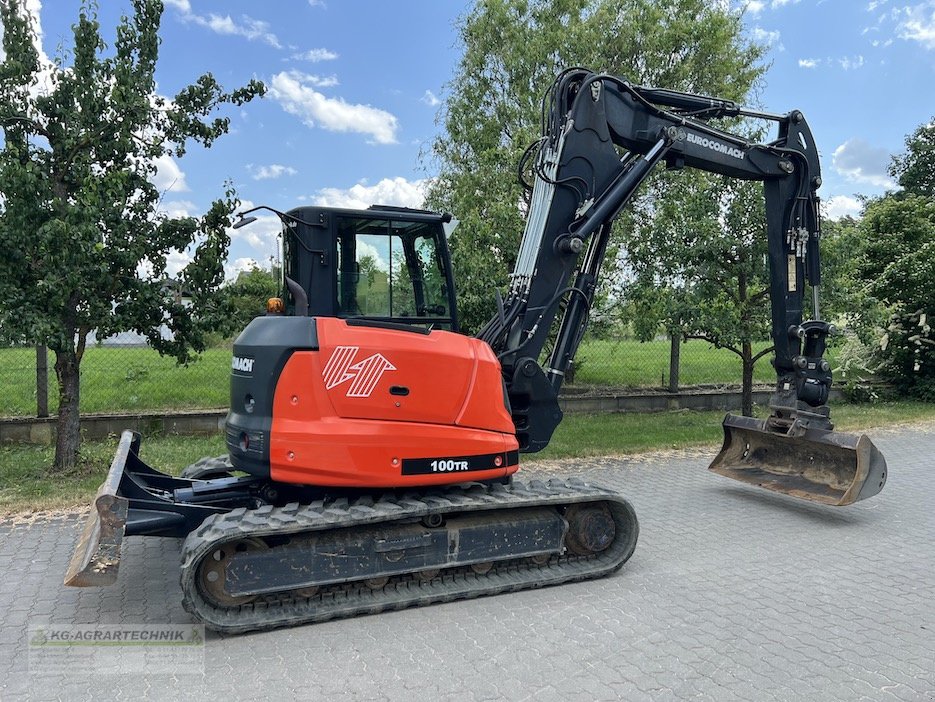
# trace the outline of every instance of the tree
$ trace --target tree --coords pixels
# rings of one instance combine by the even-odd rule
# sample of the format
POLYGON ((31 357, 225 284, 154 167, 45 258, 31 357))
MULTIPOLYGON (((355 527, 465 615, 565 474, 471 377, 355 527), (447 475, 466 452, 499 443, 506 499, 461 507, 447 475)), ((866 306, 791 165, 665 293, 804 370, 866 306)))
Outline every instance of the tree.
POLYGON ((618 292, 618 296, 630 300, 634 310, 634 328, 640 340, 651 340, 661 324, 672 338, 699 339, 735 353, 742 362, 742 412, 751 416, 753 375, 756 362, 772 350, 771 346, 754 353, 754 342, 770 338, 770 320, 768 307, 769 281, 766 259, 767 235, 761 184, 695 172, 677 172, 652 183, 657 196, 644 200, 658 211, 654 218, 636 210, 627 221, 633 227, 627 248, 627 262, 632 274, 618 292), (672 199, 666 194, 674 190, 683 196, 672 199))
POLYGON ((759 64, 764 48, 744 39, 740 14, 719 3, 695 0, 480 0, 460 24, 460 37, 464 50, 443 114, 445 132, 432 146, 440 170, 427 199, 430 207, 452 211, 460 223, 451 240, 452 259, 459 284, 459 304, 464 328, 477 329, 495 312, 493 290, 504 285, 516 259, 524 212, 523 191, 517 179, 516 166, 527 145, 539 137, 540 101, 559 70, 576 65, 591 66, 642 83, 742 99, 764 70, 759 64))
POLYGON ((935 178, 935 122, 920 126, 906 138, 906 152, 893 157, 889 172, 902 189, 866 201, 862 219, 856 226, 857 234, 849 252, 854 262, 849 294, 856 303, 856 311, 850 315, 863 342, 872 345, 871 353, 860 352, 858 360, 866 360, 878 376, 890 382, 900 394, 935 400, 935 339, 929 322, 935 314, 935 178))
POLYGON ((73 28, 71 57, 61 51, 51 66, 41 65, 31 18, 19 0, 0 0, 5 59, 0 66, 0 120, 5 134, 0 160, 0 249, 0 327, 26 342, 46 344, 54 353, 59 396, 55 470, 67 470, 76 466, 79 444, 80 366, 88 335, 95 330, 99 339, 126 329, 144 334, 156 349, 184 361, 203 347, 206 333, 217 326, 222 311, 213 293, 223 280, 222 262, 229 242, 225 232, 237 202, 231 186, 201 218, 171 218, 159 211, 160 194, 151 182, 159 157, 181 157, 191 142, 207 147, 228 130, 227 117, 208 118, 224 105, 242 105, 265 91, 258 81, 226 93, 209 73, 168 99, 154 92, 159 43, 158 31, 163 8, 160 0, 133 0, 133 15, 121 19, 111 53, 102 39, 92 0, 86 1, 73 28), (166 285, 167 253, 188 252, 191 258, 172 285, 166 285), (190 306, 173 291, 183 290, 192 297, 190 306), (172 332, 168 339, 160 332, 164 324, 172 332))
POLYGON ((893 158, 889 171, 906 193, 910 193, 931 198, 935 196, 935 118, 927 124, 921 125, 910 135, 905 139, 906 152, 893 158))
POLYGON ((267 301, 280 294, 280 284, 277 270, 264 270, 255 265, 248 270, 241 271, 235 280, 221 288, 219 294, 222 304, 226 305, 229 311, 219 331, 226 337, 237 335, 256 317, 265 313, 267 301))
POLYGON ((861 258, 859 272, 868 292, 887 307, 890 315, 877 348, 878 372, 893 383, 899 393, 935 401, 935 336, 929 322, 935 319, 935 199, 911 192, 903 192, 882 197, 868 203, 861 226, 866 244, 861 258))

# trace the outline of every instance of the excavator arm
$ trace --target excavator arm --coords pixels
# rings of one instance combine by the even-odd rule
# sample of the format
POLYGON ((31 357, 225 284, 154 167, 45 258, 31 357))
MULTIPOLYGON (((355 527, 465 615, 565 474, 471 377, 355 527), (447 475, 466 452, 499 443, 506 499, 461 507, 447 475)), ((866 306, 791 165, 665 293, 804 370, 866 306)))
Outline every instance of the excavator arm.
POLYGON ((725 421, 725 447, 711 469, 742 480, 811 499, 841 504, 877 493, 885 480, 885 461, 865 436, 853 439, 834 433, 827 404, 832 380, 829 362, 822 357, 833 326, 819 317, 820 280, 818 195, 821 180, 818 152, 806 120, 799 110, 780 115, 741 108, 733 101, 634 85, 618 77, 571 69, 559 75, 544 101, 542 137, 530 151, 535 177, 522 241, 506 298, 498 303, 498 311, 478 335, 491 345, 501 361, 521 450, 536 451, 546 446, 561 417, 557 394, 583 337, 613 223, 637 188, 660 162, 671 168, 688 167, 764 184, 772 324, 777 384, 770 402, 770 415, 764 422, 729 416, 725 421), (768 143, 757 143, 709 124, 708 119, 740 116, 752 117, 777 123, 777 137, 768 143), (821 477, 806 466, 815 461, 812 449, 821 446, 821 477), (806 289, 811 288, 811 319, 805 319, 806 289), (551 339, 551 351, 541 364, 540 355, 551 339), (561 319, 553 335, 553 323, 561 310, 561 319))

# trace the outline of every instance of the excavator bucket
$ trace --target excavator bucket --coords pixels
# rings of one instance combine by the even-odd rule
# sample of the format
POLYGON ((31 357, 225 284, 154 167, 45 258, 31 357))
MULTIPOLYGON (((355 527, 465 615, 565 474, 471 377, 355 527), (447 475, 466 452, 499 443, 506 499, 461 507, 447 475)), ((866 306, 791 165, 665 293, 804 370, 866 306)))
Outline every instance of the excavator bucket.
POLYGON ((886 460, 866 435, 855 435, 810 428, 800 435, 790 436, 767 428, 767 421, 728 414, 723 421, 724 442, 721 450, 709 467, 711 471, 748 484, 819 503, 838 506, 848 505, 880 493, 886 481, 887 473, 886 460))
POLYGON ((124 431, 107 476, 98 491, 81 537, 67 569, 64 584, 77 587, 110 585, 115 582, 120 559, 120 552, 128 515, 129 500, 117 494, 131 451, 136 455, 139 445, 139 435, 124 431))

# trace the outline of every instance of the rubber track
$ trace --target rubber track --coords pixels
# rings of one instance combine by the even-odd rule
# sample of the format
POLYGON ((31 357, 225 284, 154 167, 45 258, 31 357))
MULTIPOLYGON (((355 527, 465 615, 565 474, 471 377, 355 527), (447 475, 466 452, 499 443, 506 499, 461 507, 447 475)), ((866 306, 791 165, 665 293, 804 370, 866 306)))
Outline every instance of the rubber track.
POLYGON ((239 509, 210 517, 186 538, 182 550, 181 583, 184 607, 210 629, 228 634, 282 627, 521 590, 600 577, 617 571, 635 551, 639 525, 630 503, 612 491, 575 480, 549 480, 501 486, 468 485, 426 493, 386 495, 280 507, 265 506, 255 510, 239 509), (197 565, 220 543, 252 537, 265 537, 417 519, 427 515, 542 506, 560 506, 593 501, 607 502, 617 525, 615 541, 606 550, 592 556, 557 555, 538 566, 527 559, 500 562, 485 574, 476 574, 469 566, 444 569, 432 580, 420 580, 414 573, 392 576, 385 588, 374 590, 359 582, 324 587, 311 599, 286 594, 265 596, 240 607, 218 608, 203 599, 196 584, 197 565))

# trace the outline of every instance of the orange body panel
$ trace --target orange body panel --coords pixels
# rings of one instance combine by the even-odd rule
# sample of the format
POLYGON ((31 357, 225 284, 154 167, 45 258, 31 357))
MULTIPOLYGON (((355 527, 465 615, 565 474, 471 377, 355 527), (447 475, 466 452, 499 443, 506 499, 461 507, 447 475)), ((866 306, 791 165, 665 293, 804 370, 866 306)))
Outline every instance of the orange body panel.
POLYGON ((276 385, 270 446, 270 472, 272 480, 302 484, 357 487, 398 487, 454 483, 503 477, 517 471, 517 444, 511 418, 505 407, 499 363, 487 345, 475 339, 440 330, 425 334, 374 327, 351 326, 339 319, 319 318, 317 324, 319 351, 295 351, 283 369, 276 385))

